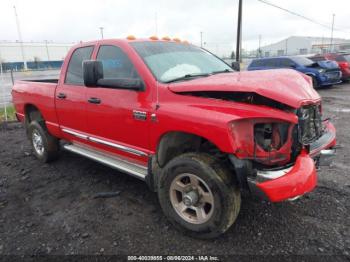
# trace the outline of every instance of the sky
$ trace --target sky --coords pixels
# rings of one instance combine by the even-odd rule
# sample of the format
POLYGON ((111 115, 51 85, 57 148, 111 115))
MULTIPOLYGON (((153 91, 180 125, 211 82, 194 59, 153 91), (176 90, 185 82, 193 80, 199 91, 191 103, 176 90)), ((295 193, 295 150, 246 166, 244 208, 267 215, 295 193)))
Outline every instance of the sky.
MULTIPOLYGON (((153 35, 175 37, 186 40, 196 45, 200 45, 200 32, 202 32, 204 47, 220 55, 229 53, 234 48, 236 37, 237 22, 238 0, 143 0, 54 0, 0 0, 0 40, 14 41, 19 40, 13 6, 16 5, 23 41, 33 41, 74 42, 98 39, 101 37, 99 27, 104 27, 104 38, 123 38, 129 35, 133 35, 137 37, 148 37, 153 35)), ((243 0, 243 10, 242 47, 246 50, 253 50, 258 48, 260 34, 262 46, 284 39, 292 35, 330 37, 331 29, 317 25, 255 0, 243 0)), ((350 21, 349 16, 350 0, 265 0, 301 14, 324 24, 331 26, 333 13, 335 14, 334 37, 346 38, 350 39, 350 21)))

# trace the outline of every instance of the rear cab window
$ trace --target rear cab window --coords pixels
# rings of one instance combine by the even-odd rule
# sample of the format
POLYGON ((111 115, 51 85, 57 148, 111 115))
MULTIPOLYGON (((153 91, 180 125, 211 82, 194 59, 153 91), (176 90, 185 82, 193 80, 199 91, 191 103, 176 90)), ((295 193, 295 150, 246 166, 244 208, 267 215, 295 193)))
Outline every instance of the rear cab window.
POLYGON ((94 47, 95 46, 88 46, 86 47, 81 47, 74 50, 69 62, 68 66, 65 80, 65 84, 76 85, 84 85, 83 74, 82 64, 84 60, 90 60, 94 47))

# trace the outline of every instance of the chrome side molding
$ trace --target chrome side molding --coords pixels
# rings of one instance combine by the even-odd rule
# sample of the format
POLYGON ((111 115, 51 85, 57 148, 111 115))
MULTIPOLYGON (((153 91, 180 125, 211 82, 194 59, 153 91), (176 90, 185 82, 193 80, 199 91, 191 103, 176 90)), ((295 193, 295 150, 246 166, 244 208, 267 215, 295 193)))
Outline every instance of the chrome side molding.
POLYGON ((139 156, 148 156, 148 154, 142 151, 138 150, 115 143, 114 143, 104 140, 94 137, 85 135, 79 132, 74 131, 69 129, 63 128, 62 131, 82 139, 87 140, 100 144, 106 145, 120 150, 125 152, 139 156))
POLYGON ((78 132, 73 131, 68 129, 63 128, 62 131, 64 132, 80 138, 87 140, 88 138, 88 136, 80 133, 78 132))
POLYGON ((148 167, 128 161, 118 157, 104 154, 98 151, 81 145, 73 144, 67 144, 62 147, 66 150, 83 156, 96 161, 110 167, 126 173, 144 181, 146 176, 148 173, 148 167))
POLYGON ((130 148, 119 144, 113 143, 103 140, 94 137, 90 137, 87 139, 96 143, 102 144, 113 147, 120 150, 136 155, 141 156, 147 156, 147 154, 141 151, 130 148))

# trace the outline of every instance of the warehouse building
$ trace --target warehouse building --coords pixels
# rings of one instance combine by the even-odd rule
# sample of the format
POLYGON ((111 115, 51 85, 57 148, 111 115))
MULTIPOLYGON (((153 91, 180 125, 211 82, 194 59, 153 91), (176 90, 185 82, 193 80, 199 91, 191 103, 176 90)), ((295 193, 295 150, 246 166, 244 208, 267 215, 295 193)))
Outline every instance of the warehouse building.
POLYGON ((335 52, 342 51, 350 51, 350 39, 333 38, 331 46, 331 38, 321 37, 294 36, 292 36, 279 42, 264 46, 260 48, 260 52, 261 56, 266 57, 272 56, 295 55, 305 55, 310 54, 325 53, 331 50, 335 52))
POLYGON ((19 42, 0 41, 0 62, 2 66, 2 70, 20 70, 24 69, 25 65, 24 60, 26 63, 28 69, 57 68, 61 66, 64 58, 71 47, 75 43, 56 43, 47 41, 43 42, 26 42, 21 45, 19 42))

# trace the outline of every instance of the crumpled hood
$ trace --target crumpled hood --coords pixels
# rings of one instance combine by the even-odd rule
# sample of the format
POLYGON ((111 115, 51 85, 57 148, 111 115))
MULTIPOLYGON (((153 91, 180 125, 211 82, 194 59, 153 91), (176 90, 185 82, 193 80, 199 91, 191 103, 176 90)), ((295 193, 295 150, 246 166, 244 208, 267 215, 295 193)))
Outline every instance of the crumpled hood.
POLYGON ((294 108, 299 108, 302 104, 321 100, 319 95, 312 86, 311 81, 308 77, 294 70, 288 69, 280 69, 276 70, 270 70, 248 71, 228 73, 219 74, 176 83, 169 84, 168 88, 175 93, 213 91, 252 92, 287 105, 294 108))

